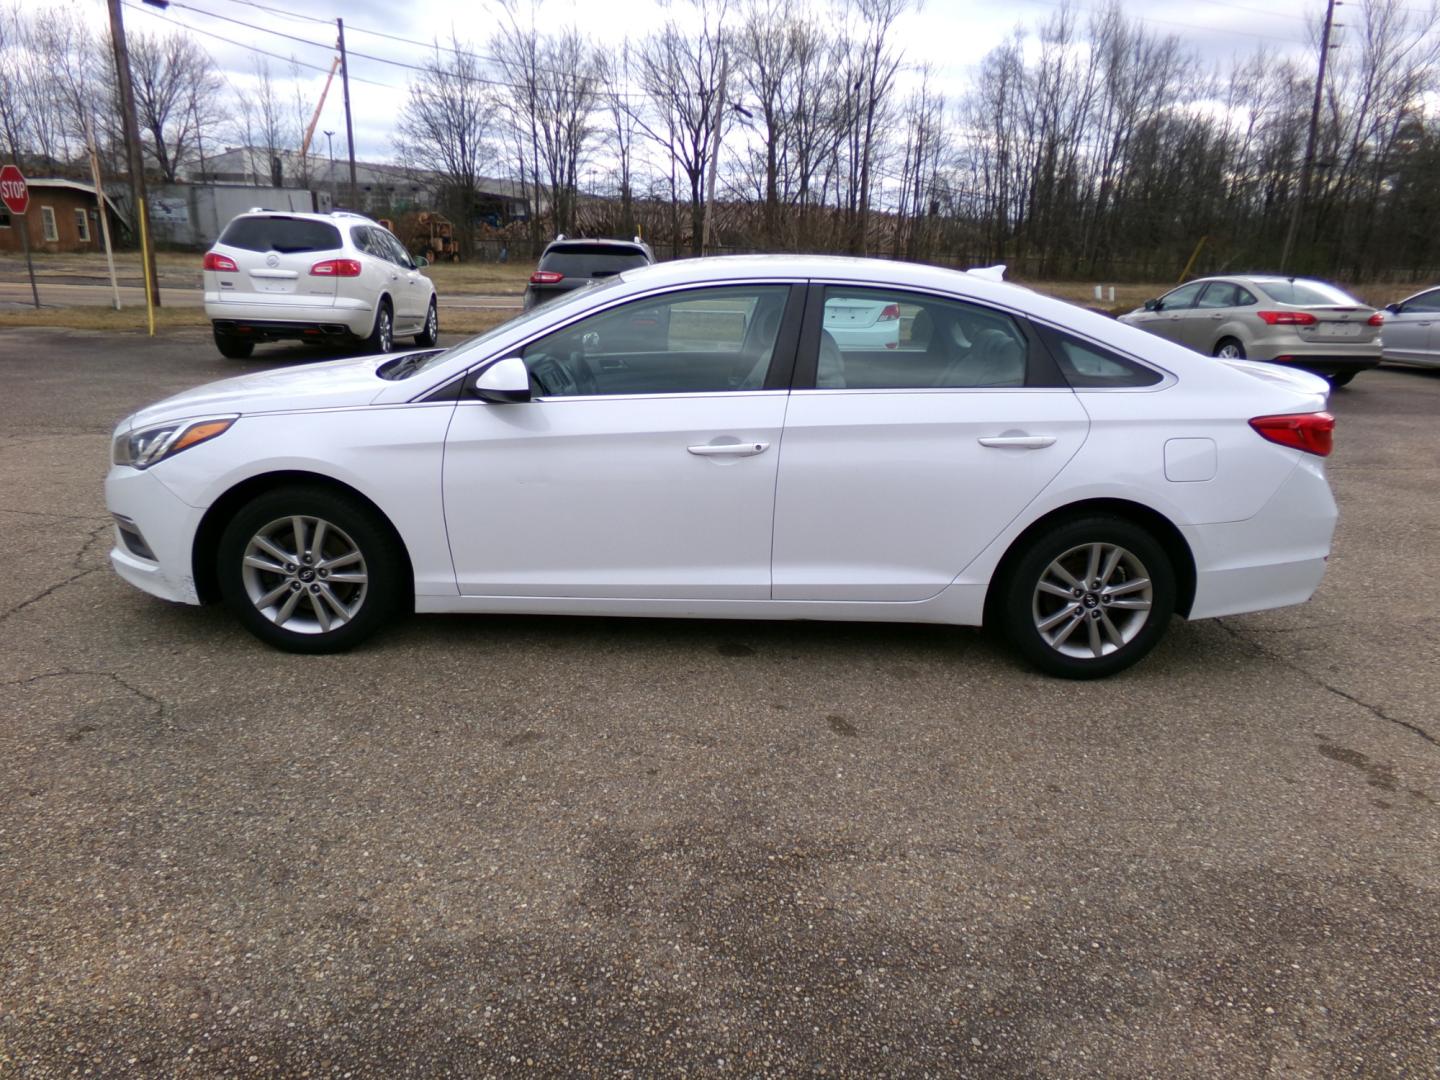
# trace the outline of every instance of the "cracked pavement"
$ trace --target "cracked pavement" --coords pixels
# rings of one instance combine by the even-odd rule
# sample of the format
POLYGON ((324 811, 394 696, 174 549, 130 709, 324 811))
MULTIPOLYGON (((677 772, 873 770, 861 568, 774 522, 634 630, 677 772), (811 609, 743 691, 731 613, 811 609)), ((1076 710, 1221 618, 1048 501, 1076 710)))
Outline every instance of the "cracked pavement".
POLYGON ((1331 474, 1343 514, 1328 575, 1314 601, 1298 608, 1174 627, 1154 657, 1122 677, 1083 685, 1041 679, 974 630, 925 627, 434 617, 410 619, 348 656, 304 658, 267 651, 217 610, 170 606, 129 588, 106 568, 109 531, 101 491, 110 427, 124 412, 194 383, 318 354, 271 349, 246 364, 220 360, 202 333, 146 337, 15 329, 0 337, 0 536, 13 555, 0 602, 0 1075, 413 1077, 515 1075, 1421 1076, 1440 1072, 1440 505, 1440 372, 1366 372, 1331 402, 1339 421, 1331 474))

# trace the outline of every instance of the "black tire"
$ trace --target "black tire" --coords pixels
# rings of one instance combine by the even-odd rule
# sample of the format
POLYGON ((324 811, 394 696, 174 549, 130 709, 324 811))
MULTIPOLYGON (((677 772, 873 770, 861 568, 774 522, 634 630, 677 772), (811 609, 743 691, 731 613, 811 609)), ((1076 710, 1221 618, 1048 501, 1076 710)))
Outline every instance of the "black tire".
POLYGON ((260 640, 285 651, 312 654, 344 651, 366 639, 394 616, 406 591, 402 577, 407 562, 392 531, 369 507, 344 494, 317 487, 289 486, 262 494, 240 509, 226 526, 217 549, 217 575, 222 598, 243 625, 260 640), (313 541, 320 521, 326 525, 319 552, 303 550, 313 541), (251 554, 277 567, 274 571, 244 561, 251 554), (292 519, 301 518, 306 538, 297 538, 292 519), (282 563, 273 551, 296 556, 293 562, 282 563), (326 572, 325 561, 339 562, 335 569, 326 572))
POLYGON ((246 359, 252 355, 254 348, 254 341, 246 340, 215 330, 213 333, 215 345, 222 356, 231 359, 246 359))
POLYGON ((1164 633, 1176 603, 1175 572, 1163 548, 1148 531, 1124 519, 1107 515, 1092 515, 1060 523, 1035 537, 1012 564, 1001 587, 997 617, 1004 634, 1028 661, 1047 674, 1074 679, 1105 677, 1127 668, 1148 654, 1164 633), (1084 581, 1091 558, 1089 548, 1100 546, 1102 572, 1112 550, 1122 552, 1102 589, 1084 581), (1082 595, 1061 597, 1042 590, 1042 582, 1060 586, 1064 579, 1052 568, 1057 564, 1086 589, 1082 595), (1049 638, 1040 626, 1048 620, 1054 623, 1049 638), (1098 639, 1100 655, 1090 654, 1098 639), (1150 607, 1139 610, 1135 605, 1148 601, 1150 607), (1076 634, 1085 635, 1078 643, 1069 639, 1076 634))
POLYGON ((430 302, 424 327, 421 332, 415 335, 414 340, 417 345, 426 348, 430 348, 438 345, 438 313, 436 300, 432 297, 430 302))
POLYGON ((1356 372, 1341 372, 1328 375, 1327 378, 1332 388, 1338 388, 1346 386, 1355 378, 1356 372))
POLYGON ((366 351, 372 353, 388 353, 394 351, 393 326, 393 310, 388 299, 382 299, 377 309, 375 320, 371 333, 364 341, 366 351))
POLYGON ((1231 337, 1225 337, 1216 343, 1213 354, 1218 357, 1225 356, 1227 347, 1232 347, 1234 351, 1228 358, 1241 359, 1247 358, 1243 344, 1238 339, 1231 337))

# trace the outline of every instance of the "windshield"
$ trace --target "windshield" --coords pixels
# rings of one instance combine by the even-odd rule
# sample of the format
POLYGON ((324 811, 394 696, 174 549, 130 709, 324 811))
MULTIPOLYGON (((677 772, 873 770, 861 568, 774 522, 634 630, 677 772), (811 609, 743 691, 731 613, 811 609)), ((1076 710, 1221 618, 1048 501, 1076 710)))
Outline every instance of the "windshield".
POLYGON ((521 330, 533 322, 547 321, 570 307, 585 305, 600 292, 617 286, 621 279, 615 277, 590 282, 572 291, 561 294, 554 299, 503 322, 496 326, 449 349, 417 356, 413 354, 381 367, 377 372, 381 377, 395 380, 407 378, 462 353, 485 352, 487 344, 500 337, 521 330))
POLYGON ((229 224, 219 239, 220 244, 258 252, 294 253, 335 250, 342 247, 340 234, 337 228, 327 223, 297 218, 267 216, 238 217, 229 224))
POLYGON ((1331 306, 1335 305, 1361 307, 1365 305, 1337 288, 1323 282, 1302 280, 1260 280, 1256 282, 1269 297, 1280 303, 1302 306, 1331 306))

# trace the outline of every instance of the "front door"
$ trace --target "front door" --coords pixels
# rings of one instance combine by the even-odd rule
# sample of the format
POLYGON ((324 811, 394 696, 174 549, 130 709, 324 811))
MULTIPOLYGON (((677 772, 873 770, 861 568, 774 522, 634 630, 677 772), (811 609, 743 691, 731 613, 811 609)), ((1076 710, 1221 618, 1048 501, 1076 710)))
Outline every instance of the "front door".
POLYGON ((803 291, 782 283, 679 291, 626 304, 587 316, 528 345, 522 353, 532 378, 533 401, 514 404, 461 402, 447 436, 443 483, 446 518, 458 587, 464 595, 658 599, 769 599, 770 551, 776 472, 803 291))
MULTIPOLYGON (((787 413, 776 500, 772 596, 781 600, 920 601, 940 593, 1035 497, 1077 452, 1088 432, 1088 417, 1035 338, 1006 313, 955 300, 906 291, 829 286, 824 290, 824 304, 898 306, 900 329, 896 348, 841 344, 831 332, 811 326, 816 355, 801 362, 816 373, 806 390, 798 380, 787 413)), ((807 322, 820 314, 807 309, 807 322)))
POLYGON ((1386 357, 1403 360, 1434 361, 1440 341, 1437 329, 1440 325, 1440 288, 1413 297, 1404 302, 1399 311, 1386 313, 1382 331, 1383 351, 1386 357))

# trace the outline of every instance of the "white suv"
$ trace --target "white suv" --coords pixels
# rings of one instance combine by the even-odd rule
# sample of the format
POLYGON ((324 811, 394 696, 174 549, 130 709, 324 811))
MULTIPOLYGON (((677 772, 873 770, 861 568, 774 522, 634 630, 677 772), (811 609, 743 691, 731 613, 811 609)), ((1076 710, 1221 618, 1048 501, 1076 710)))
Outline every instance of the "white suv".
POLYGON ((250 356, 256 343, 287 338, 322 344, 361 338, 368 351, 384 353, 392 351, 395 335, 413 335, 418 345, 432 347, 439 337, 435 287, 395 236, 372 220, 353 213, 311 214, 255 210, 233 218, 204 259, 205 310, 212 323, 216 345, 223 356, 240 359, 250 356))

